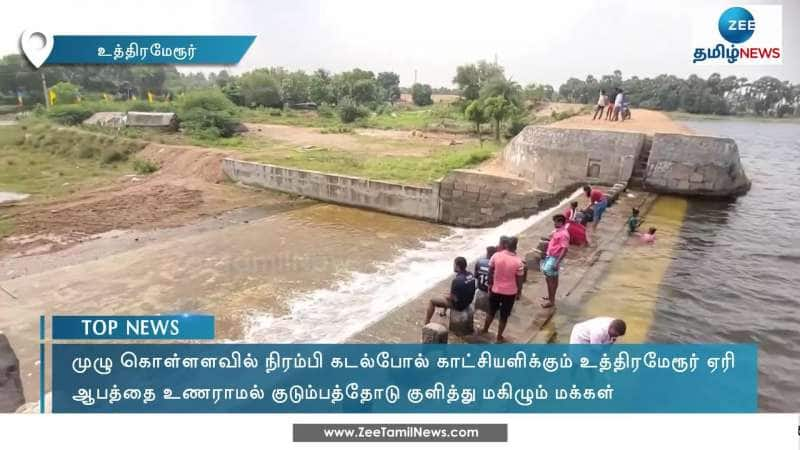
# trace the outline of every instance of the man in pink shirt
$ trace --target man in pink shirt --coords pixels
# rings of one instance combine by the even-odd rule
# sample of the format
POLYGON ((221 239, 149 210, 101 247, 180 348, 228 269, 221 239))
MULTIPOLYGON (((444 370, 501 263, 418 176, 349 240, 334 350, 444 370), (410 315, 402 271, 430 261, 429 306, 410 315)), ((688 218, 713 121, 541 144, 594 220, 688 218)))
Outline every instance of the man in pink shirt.
POLYGON ((524 262, 516 255, 517 243, 517 238, 501 237, 499 249, 491 258, 489 262, 489 281, 490 295, 489 299, 490 309, 487 315, 483 329, 483 333, 488 333, 490 327, 498 310, 500 314, 496 340, 500 342, 504 342, 503 333, 515 301, 520 297, 524 273, 524 262))
POLYGON ((567 252, 570 244, 570 236, 565 226, 566 222, 566 218, 561 214, 556 214, 553 219, 555 229, 551 234, 545 256, 540 263, 540 270, 545 276, 547 288, 547 297, 543 297, 544 302, 540 304, 544 308, 549 308, 555 306, 555 299, 558 286, 558 279, 560 264, 567 252))

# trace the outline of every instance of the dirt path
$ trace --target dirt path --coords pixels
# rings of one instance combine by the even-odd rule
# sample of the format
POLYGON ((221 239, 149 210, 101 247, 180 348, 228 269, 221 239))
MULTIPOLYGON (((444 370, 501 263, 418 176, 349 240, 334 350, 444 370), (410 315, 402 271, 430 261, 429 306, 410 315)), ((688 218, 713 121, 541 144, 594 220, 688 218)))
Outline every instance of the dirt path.
POLYGON ((579 115, 560 121, 554 123, 549 125, 551 127, 589 129, 597 130, 637 132, 650 134, 657 133, 675 133, 692 134, 692 132, 685 126, 674 121, 668 116, 662 112, 642 109, 633 109, 631 113, 632 118, 623 122, 618 121, 614 122, 603 120, 592 120, 592 113, 579 115))
POLYGON ((27 204, 7 208, 4 212, 15 224, 14 234, 0 241, 0 254, 9 253, 19 256, 55 251, 92 238, 101 233, 128 228, 143 229, 178 226, 198 219, 245 206, 263 206, 292 201, 285 195, 250 191, 225 183, 220 161, 227 155, 222 151, 193 147, 150 144, 136 156, 156 162, 161 168, 153 174, 146 176, 131 174, 122 177, 110 185, 51 202, 27 204))
POLYGON ((406 130, 356 129, 347 133, 324 133, 319 129, 314 128, 272 124, 246 124, 249 130, 247 134, 252 137, 266 139, 297 148, 315 147, 342 150, 354 153, 368 153, 372 155, 424 156, 436 149, 459 144, 472 139, 449 133, 412 131, 406 130))

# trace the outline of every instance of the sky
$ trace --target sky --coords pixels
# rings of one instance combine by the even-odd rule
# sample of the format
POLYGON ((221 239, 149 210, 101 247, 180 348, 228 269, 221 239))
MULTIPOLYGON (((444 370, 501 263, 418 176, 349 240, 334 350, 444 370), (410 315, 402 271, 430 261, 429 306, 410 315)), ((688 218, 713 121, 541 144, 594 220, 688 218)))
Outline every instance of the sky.
MULTIPOLYGON (((800 26, 800 0, 746 0, 742 3, 722 0, 556 0, 540 1, 404 0, 400 1, 320 0, 136 0, 28 1, 11 0, 5 4, 0 19, 0 55, 17 52, 19 37, 23 30, 46 31, 52 34, 256 34, 256 41, 237 67, 227 68, 237 74, 257 67, 274 66, 311 71, 321 67, 336 72, 356 67, 376 71, 394 71, 400 75, 402 86, 413 84, 416 71, 418 82, 450 87, 456 66, 481 59, 498 62, 506 68, 506 73, 523 85, 534 82, 551 84, 556 88, 570 77, 585 78, 589 73, 598 76, 620 69, 625 77, 636 75, 642 77, 668 73, 684 77, 694 73, 704 77, 714 72, 753 78, 768 75, 800 84, 800 26), (691 16, 700 7, 719 6, 720 12, 729 6, 742 6, 758 4, 783 4, 783 66, 693 66, 691 16)), ((202 67, 204 71, 222 69, 202 67)))

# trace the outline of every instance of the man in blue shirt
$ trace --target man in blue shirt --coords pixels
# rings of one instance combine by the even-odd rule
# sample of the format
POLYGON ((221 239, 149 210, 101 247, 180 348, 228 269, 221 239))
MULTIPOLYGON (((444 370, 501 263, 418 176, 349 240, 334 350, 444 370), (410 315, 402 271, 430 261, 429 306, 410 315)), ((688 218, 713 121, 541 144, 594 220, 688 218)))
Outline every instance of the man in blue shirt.
POLYGON ((467 260, 460 256, 454 259, 454 270, 456 274, 451 283, 450 292, 444 298, 430 299, 426 314, 425 325, 430 322, 436 307, 444 308, 445 312, 447 308, 452 308, 459 311, 466 309, 472 302, 475 296, 476 284, 473 274, 467 270, 467 260))

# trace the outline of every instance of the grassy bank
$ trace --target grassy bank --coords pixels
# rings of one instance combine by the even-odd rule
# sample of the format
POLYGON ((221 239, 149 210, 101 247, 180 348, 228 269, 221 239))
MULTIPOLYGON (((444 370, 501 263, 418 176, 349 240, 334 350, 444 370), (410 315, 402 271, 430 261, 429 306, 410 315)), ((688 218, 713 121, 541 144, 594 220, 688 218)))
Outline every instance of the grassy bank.
POLYGON ((77 130, 65 129, 58 129, 48 124, 39 123, 29 126, 21 125, 0 127, 0 190, 22 192, 30 194, 36 199, 45 199, 71 192, 111 176, 133 171, 133 159, 131 155, 143 147, 144 143, 107 136, 82 133, 77 130))
POLYGON ((425 184, 442 177, 454 169, 473 167, 492 157, 501 146, 493 142, 485 142, 481 148, 478 144, 465 145, 455 149, 442 149, 423 156, 382 156, 338 150, 318 149, 299 151, 277 147, 265 148, 239 147, 234 149, 242 159, 252 161, 303 169, 363 177, 379 180, 392 181, 415 184, 425 184))
POLYGON ((310 127, 324 129, 328 128, 347 127, 410 130, 443 131, 458 133, 472 132, 474 126, 463 118, 463 114, 455 106, 446 104, 439 104, 428 107, 398 106, 385 108, 376 113, 347 124, 343 123, 332 109, 322 109, 318 111, 308 111, 286 110, 267 108, 240 108, 239 112, 243 121, 255 123, 266 123, 310 127))
MULTIPOLYGON (((86 133, 70 129, 58 129, 46 123, 35 123, 26 125, 0 126, 0 190, 32 194, 29 201, 47 201, 88 188, 96 187, 125 174, 135 173, 136 158, 132 154, 143 147, 143 143, 130 140, 86 133)), ((0 211, 0 237, 9 234, 13 229, 13 222, 0 211)))

